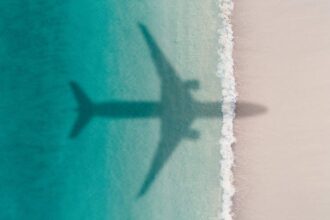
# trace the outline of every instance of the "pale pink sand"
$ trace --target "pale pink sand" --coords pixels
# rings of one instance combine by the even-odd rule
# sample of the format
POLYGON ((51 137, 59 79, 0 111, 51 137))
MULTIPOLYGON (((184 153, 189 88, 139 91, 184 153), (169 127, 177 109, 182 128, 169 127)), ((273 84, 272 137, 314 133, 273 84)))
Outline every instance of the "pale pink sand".
POLYGON ((237 138, 237 143, 234 148, 236 158, 235 177, 235 185, 237 189, 234 208, 235 220, 330 220, 330 214, 330 0, 236 0, 233 18, 235 41, 234 57, 235 61, 235 73, 238 84, 239 100, 257 103, 266 106, 269 112, 254 117, 238 118, 235 123, 235 134, 237 138))

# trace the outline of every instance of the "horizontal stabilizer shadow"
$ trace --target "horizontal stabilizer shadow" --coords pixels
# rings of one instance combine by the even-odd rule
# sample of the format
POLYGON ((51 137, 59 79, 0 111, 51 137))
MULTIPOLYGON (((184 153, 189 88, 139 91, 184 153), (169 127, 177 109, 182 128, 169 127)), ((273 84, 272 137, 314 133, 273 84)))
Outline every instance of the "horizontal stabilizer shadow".
POLYGON ((88 97, 78 85, 78 84, 74 82, 70 82, 70 85, 74 95, 77 101, 78 105, 77 112, 78 110, 78 116, 76 121, 70 134, 70 138, 75 138, 82 130, 90 120, 93 115, 93 105, 91 101, 88 97))

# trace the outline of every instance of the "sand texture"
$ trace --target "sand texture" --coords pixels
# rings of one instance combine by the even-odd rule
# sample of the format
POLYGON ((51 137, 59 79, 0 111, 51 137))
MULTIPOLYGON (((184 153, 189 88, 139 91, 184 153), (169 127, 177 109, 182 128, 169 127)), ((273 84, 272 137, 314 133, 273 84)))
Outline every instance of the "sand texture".
MULTIPOLYGON (((292 0, 288 1, 268 0, 237 0, 235 4, 233 21, 235 40, 234 57, 239 101, 246 101, 261 104, 267 108, 267 112, 254 117, 238 118, 235 123, 235 134, 238 142, 234 147, 236 159, 236 165, 234 170, 236 190, 234 211, 236 220, 308 220, 312 219, 323 220, 329 219, 330 213, 329 207, 330 203, 330 104, 329 100, 330 90, 330 73, 329 69, 330 47, 330 1, 320 0, 292 0)), ((238 109, 239 113, 245 109, 238 109)))

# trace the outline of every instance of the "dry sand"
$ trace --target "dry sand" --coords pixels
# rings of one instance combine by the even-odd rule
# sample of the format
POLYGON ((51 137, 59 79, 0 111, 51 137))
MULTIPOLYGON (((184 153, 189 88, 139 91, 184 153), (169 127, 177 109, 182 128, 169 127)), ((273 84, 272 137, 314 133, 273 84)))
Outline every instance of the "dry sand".
POLYGON ((235 123, 235 133, 237 140, 234 150, 236 155, 235 180, 237 191, 234 208, 235 220, 326 220, 330 219, 330 76, 330 0, 290 0, 286 1, 272 0, 236 0, 233 18, 235 41, 234 57, 235 61, 235 73, 238 84, 239 101, 253 102, 264 106, 269 110, 264 114, 253 117, 238 118, 235 123))

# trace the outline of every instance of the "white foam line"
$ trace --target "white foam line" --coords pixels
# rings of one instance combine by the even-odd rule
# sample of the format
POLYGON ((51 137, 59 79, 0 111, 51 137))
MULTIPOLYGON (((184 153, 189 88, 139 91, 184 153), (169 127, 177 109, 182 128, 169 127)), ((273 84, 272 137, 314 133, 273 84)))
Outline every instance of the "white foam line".
POLYGON ((233 183, 233 177, 232 168, 234 161, 234 157, 232 148, 232 144, 236 141, 233 134, 233 121, 235 117, 235 106, 237 94, 236 94, 232 52, 233 54, 233 34, 231 22, 231 16, 233 8, 233 4, 232 0, 219 0, 219 13, 220 25, 218 31, 219 38, 218 41, 219 46, 218 51, 219 60, 217 70, 217 74, 221 79, 222 87, 221 91, 222 105, 222 112, 223 118, 220 139, 220 149, 221 159, 220 164, 221 168, 220 173, 220 184, 222 188, 221 201, 221 206, 219 216, 220 220, 233 220, 232 205, 232 198, 235 192, 235 189, 233 183))

